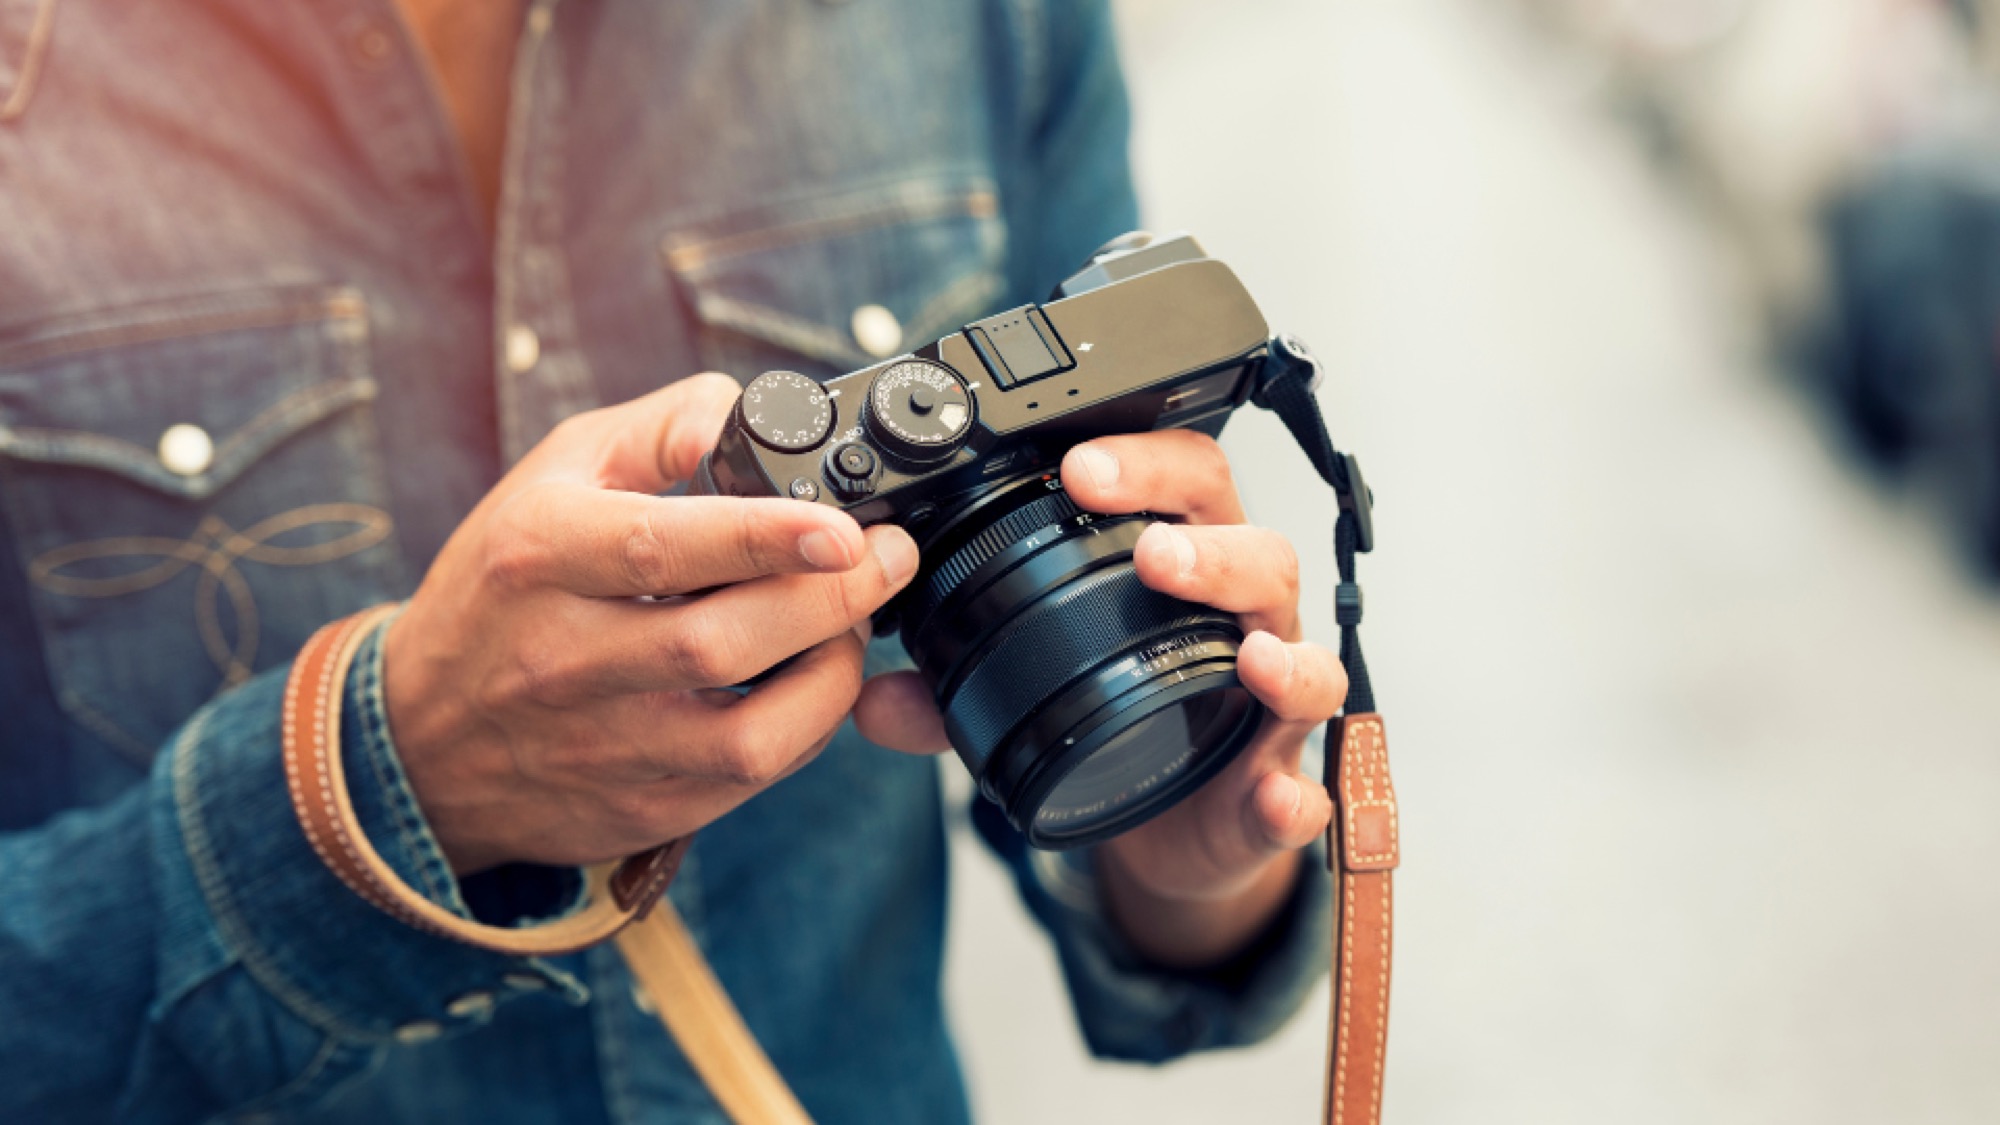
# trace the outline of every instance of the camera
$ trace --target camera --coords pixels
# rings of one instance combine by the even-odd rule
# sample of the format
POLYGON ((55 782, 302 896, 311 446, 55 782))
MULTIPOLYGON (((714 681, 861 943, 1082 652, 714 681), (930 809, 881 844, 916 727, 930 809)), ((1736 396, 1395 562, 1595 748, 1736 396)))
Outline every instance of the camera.
POLYGON ((1098 436, 1184 427, 1215 436, 1278 365, 1311 361, 1293 340, 1272 340, 1265 319, 1234 272, 1188 236, 1133 233, 1108 244, 1043 302, 990 316, 916 350, 823 383, 796 372, 768 371, 747 384, 715 448, 702 461, 691 491, 743 497, 786 497, 840 507, 863 525, 897 522, 916 539, 922 560, 913 581, 876 619, 878 635, 897 630, 940 707, 953 746, 983 793, 1034 846, 1052 850, 1086 844, 1129 830, 1177 803, 1230 763, 1256 734, 1265 710, 1240 682, 1235 665, 1244 630, 1233 615, 1156 592, 1140 583, 1131 555, 1151 515, 1101 515, 1084 511, 1065 493, 1057 468, 1069 447, 1098 436))

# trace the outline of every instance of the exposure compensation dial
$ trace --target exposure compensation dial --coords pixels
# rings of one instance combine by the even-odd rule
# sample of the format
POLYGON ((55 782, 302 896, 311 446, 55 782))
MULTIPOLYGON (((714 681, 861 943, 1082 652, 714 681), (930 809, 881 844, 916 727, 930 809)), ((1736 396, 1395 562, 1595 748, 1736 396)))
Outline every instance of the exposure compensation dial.
POLYGON ((895 364, 878 374, 871 384, 866 402, 865 419, 869 434, 880 448, 894 457, 913 464, 925 464, 947 458, 964 444, 974 418, 970 391, 951 367, 927 360, 910 360, 895 364))
POLYGON ((737 404, 737 423, 759 443, 775 451, 786 453, 804 452, 821 445, 833 428, 835 412, 832 400, 818 382, 802 374, 781 370, 767 372, 757 377, 745 388, 737 404))

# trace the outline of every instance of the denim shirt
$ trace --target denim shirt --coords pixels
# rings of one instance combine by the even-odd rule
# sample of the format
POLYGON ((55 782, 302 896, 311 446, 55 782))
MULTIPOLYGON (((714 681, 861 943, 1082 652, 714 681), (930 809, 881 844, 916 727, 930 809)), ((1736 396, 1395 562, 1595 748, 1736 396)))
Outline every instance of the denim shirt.
MULTIPOLYGON (((1070 0, 735 0, 694 3, 536 0, 514 60, 501 202, 490 232, 442 104, 390 0, 0 0, 0 1121, 721 1121, 611 949, 549 959, 512 959, 416 932, 365 904, 323 869, 294 823, 278 757, 279 696, 290 656, 317 625, 411 591, 444 538, 506 467, 570 413, 635 397, 689 371, 838 373, 1043 292, 1105 238, 1135 226, 1123 91, 1104 5, 1070 0)), ((701 833, 671 894, 747 1021, 819 1122, 952 1122, 968 1115, 940 1001, 946 847, 936 763, 871 747, 848 729, 812 764, 701 833)), ((1099 913, 1086 859, 1038 855, 985 812, 976 817, 1059 950, 1088 1042, 1100 1055, 1152 1061, 1265 1036, 1293 1011, 1320 969, 1327 912, 1325 879, 1309 873, 1258 948, 1213 972, 1176 974, 1144 964, 1099 913)), ((405 779, 385 720, 378 636, 348 678, 343 754, 368 836, 410 885, 459 913, 525 922, 574 907, 574 874, 524 868, 454 879, 405 779)))

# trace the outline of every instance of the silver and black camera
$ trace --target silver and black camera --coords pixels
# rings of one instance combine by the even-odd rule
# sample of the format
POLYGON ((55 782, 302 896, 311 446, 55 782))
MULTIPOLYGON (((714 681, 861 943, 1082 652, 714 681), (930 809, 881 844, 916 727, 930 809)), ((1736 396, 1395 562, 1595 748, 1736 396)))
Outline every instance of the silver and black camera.
POLYGON ((744 497, 788 497, 842 508, 864 526, 891 521, 907 529, 921 549, 920 572, 876 621, 878 634, 897 629, 940 706, 952 744, 986 796, 1038 847, 1064 849, 1124 832, 1173 805, 1231 762, 1255 734, 1265 710, 1239 682, 1235 662, 1244 631, 1233 615, 1157 593, 1139 582, 1131 552, 1152 515, 1100 515, 1083 511, 1066 495, 1056 468, 1069 447, 1105 435, 1184 427, 1217 436, 1231 414, 1281 373, 1296 374, 1313 363, 1294 340, 1273 340, 1264 317, 1234 272, 1188 237, 1131 234, 1108 245, 1048 300, 988 317, 915 351, 822 383, 795 372, 769 371, 747 385, 718 443, 701 464, 693 491, 744 497))

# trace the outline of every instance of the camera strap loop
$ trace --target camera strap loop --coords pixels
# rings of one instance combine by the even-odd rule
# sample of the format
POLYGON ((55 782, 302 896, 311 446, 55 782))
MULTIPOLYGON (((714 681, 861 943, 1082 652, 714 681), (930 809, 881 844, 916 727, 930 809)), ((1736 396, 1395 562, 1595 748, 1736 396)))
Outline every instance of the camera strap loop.
POLYGON ((1389 773, 1384 722, 1378 713, 1359 635, 1364 600, 1356 578, 1356 555, 1373 549, 1372 497, 1355 458, 1335 449, 1315 394, 1321 377, 1318 363, 1296 337, 1272 339, 1253 401, 1278 414, 1322 478, 1333 488, 1339 507, 1332 540, 1339 579, 1335 592, 1335 618, 1340 631, 1340 659, 1350 682, 1344 709, 1326 730, 1324 779, 1336 810, 1329 827, 1328 866, 1339 878, 1332 955, 1333 997, 1330 1019, 1325 1120, 1329 1125, 1376 1125, 1380 1117, 1393 937, 1392 870, 1400 863, 1398 809, 1389 773))

